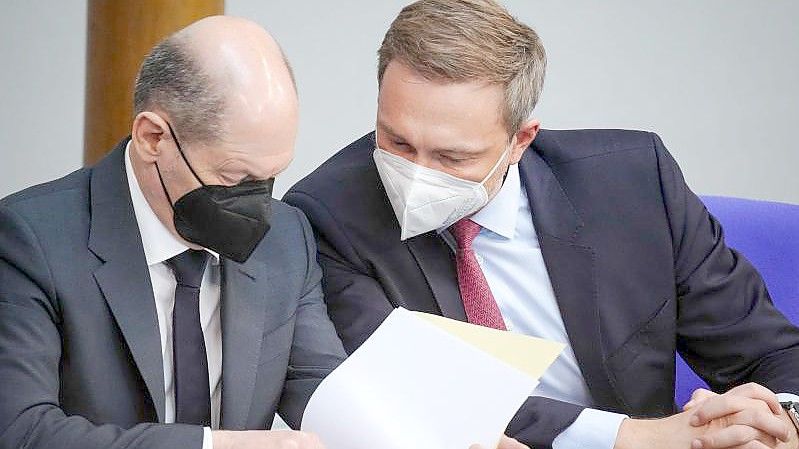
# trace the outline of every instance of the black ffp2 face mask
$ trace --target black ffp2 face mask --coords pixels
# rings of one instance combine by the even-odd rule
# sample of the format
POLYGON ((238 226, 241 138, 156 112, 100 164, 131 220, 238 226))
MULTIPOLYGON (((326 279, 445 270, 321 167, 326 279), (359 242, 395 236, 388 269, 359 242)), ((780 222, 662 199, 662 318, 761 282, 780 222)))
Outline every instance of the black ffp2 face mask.
MULTIPOLYGON (((173 205, 173 220, 176 231, 185 240, 216 252, 222 256, 243 264, 248 259, 270 228, 272 194, 274 178, 262 181, 246 181, 233 186, 207 185, 200 179, 189 163, 169 123, 170 131, 182 158, 193 175, 201 185, 178 199, 173 205)), ((172 201, 158 169, 158 175, 167 198, 172 205, 172 201)))

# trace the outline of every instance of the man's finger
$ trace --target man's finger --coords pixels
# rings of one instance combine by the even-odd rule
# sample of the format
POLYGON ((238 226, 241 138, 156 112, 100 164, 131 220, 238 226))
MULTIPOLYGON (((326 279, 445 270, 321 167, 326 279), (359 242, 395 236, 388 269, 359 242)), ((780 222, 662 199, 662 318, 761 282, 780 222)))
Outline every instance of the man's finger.
POLYGON ((777 440, 771 436, 763 432, 751 427, 743 425, 732 425, 719 430, 711 431, 696 439, 692 444, 692 449, 725 449, 739 447, 753 447, 774 448, 778 445, 777 440))
POLYGON ((746 409, 734 414, 727 418, 729 423, 750 426, 768 434, 784 442, 788 442, 790 435, 790 428, 781 417, 772 414, 764 410, 746 409))
POLYGON ((694 426, 702 426, 715 419, 736 413, 749 407, 754 407, 754 400, 738 396, 724 394, 708 399, 696 408, 690 422, 694 426))
POLYGON ((759 399, 765 402, 769 407, 772 412, 776 415, 780 415, 782 412, 782 408, 780 402, 775 393, 763 386, 756 383, 748 383, 729 390, 727 393, 730 394, 740 395, 754 399, 759 399))
POLYGON ((698 401, 719 395, 707 389, 701 388, 697 388, 699 389, 694 390, 691 396, 691 401, 698 401))
POLYGON ((729 394, 724 394, 706 400, 696 407, 690 422, 692 426, 702 426, 715 419, 730 415, 746 409, 759 410, 770 413, 769 406, 762 400, 729 394))
POLYGON ((309 433, 308 437, 311 443, 311 447, 315 449, 325 449, 325 445, 323 443, 321 439, 318 435, 314 433, 309 433))
POLYGON ((691 409, 695 407, 705 400, 713 397, 718 396, 718 394, 706 389, 700 388, 694 391, 691 396, 690 400, 683 406, 683 410, 686 411, 691 409))
POLYGON ((520 442, 515 439, 505 436, 503 436, 500 441, 499 446, 498 444, 498 449, 530 449, 526 445, 520 442))

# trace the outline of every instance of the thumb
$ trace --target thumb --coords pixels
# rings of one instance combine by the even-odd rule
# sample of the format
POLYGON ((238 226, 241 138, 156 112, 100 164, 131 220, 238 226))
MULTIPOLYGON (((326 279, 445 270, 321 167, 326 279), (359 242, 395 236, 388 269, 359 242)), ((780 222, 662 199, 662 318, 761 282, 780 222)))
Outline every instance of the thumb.
POLYGON ((683 410, 687 411, 694 408, 702 402, 712 397, 717 396, 717 394, 713 392, 703 388, 699 388, 693 392, 690 400, 683 406, 683 410))

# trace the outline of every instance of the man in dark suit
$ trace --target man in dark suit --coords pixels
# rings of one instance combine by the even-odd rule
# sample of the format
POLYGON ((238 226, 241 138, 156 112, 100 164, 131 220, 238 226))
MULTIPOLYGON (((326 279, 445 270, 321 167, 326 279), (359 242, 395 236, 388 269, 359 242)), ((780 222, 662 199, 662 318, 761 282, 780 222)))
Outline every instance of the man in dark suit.
POLYGON ((508 428, 508 434, 531 446, 562 448, 797 448, 796 431, 789 414, 792 404, 778 402, 799 393, 799 332, 773 307, 761 278, 742 256, 725 246, 720 226, 686 185, 675 161, 654 133, 615 130, 543 131, 531 115, 544 80, 545 54, 536 33, 491 0, 422 0, 404 8, 388 30, 379 53, 377 130, 349 145, 292 188, 283 200, 304 210, 317 235, 328 310, 348 351, 354 351, 395 307, 404 307, 560 341, 568 346, 508 428), (683 413, 677 413, 673 397, 675 356, 678 351, 720 395, 701 390, 683 413))
POLYGON ((240 19, 213 17, 198 22, 158 44, 144 61, 136 84, 133 132, 96 165, 7 197, 0 202, 0 448, 164 448, 322 448, 316 437, 297 431, 269 431, 276 411, 294 428, 298 427, 305 405, 322 378, 338 365, 346 355, 326 311, 320 284, 322 276, 310 227, 301 211, 270 198, 273 179, 291 161, 297 122, 297 99, 291 73, 276 42, 259 26, 240 19))

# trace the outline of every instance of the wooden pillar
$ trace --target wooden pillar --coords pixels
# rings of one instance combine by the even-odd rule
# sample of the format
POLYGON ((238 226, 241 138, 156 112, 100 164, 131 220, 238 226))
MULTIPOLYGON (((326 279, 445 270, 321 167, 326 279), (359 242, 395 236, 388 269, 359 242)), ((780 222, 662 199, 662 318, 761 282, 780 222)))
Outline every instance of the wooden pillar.
POLYGON ((122 138, 129 134, 132 120, 132 100, 135 77, 143 58, 153 45, 168 35, 203 17, 224 13, 224 0, 88 0, 87 64, 84 137, 84 163, 88 165, 97 161, 122 138))

